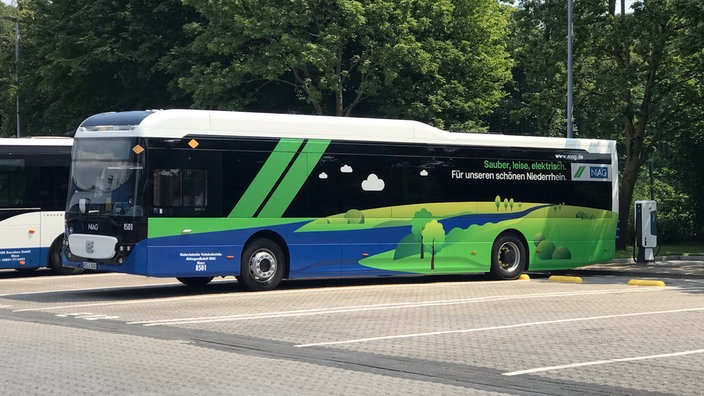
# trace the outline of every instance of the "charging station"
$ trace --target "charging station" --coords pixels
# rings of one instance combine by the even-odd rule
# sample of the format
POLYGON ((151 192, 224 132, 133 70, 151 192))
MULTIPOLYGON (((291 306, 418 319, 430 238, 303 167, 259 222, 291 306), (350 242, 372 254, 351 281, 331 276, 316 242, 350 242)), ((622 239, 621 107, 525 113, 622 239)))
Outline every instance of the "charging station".
POLYGON ((654 261, 654 249, 657 245, 656 208, 656 201, 650 200, 641 200, 635 202, 634 214, 635 230, 635 245, 637 249, 636 262, 650 262, 654 261))

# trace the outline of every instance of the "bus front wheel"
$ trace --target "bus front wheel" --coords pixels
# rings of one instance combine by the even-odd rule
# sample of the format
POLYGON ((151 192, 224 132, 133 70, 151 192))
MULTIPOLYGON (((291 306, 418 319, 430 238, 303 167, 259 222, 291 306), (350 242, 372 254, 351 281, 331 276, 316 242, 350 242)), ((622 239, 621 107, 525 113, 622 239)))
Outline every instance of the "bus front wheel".
POLYGON ((495 278, 504 280, 515 279, 521 274, 525 267, 527 258, 525 243, 516 234, 507 233, 499 236, 493 243, 492 250, 491 275, 495 278))
POLYGON ((279 284, 283 277, 285 266, 285 257, 281 248, 278 244, 268 239, 258 239, 247 245, 242 253, 240 276, 236 279, 248 289, 254 291, 270 290, 275 288, 279 284))
POLYGON ((48 260, 48 264, 50 268, 55 274, 64 275, 71 275, 83 273, 83 269, 72 267, 64 267, 61 255, 61 250, 63 246, 63 242, 64 236, 62 235, 55 239, 51 246, 49 250, 48 260))

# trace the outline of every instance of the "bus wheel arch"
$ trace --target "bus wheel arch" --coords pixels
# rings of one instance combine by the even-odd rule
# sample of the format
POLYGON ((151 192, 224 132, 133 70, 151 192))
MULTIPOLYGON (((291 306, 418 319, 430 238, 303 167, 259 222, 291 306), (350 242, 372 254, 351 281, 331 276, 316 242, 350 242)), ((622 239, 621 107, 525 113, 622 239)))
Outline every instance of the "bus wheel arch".
POLYGON ((54 240, 50 246, 47 257, 47 265, 55 274, 64 275, 70 275, 79 274, 83 272, 81 268, 67 267, 63 266, 62 255, 62 251, 64 238, 64 234, 61 234, 54 240))
POLYGON ((527 240, 518 230, 510 229, 503 232, 497 236, 492 246, 491 255, 491 266, 490 273, 494 278, 503 280, 516 279, 524 271, 528 269, 529 261, 527 240))
POLYGON ((251 236, 244 246, 240 262, 240 274, 237 278, 240 283, 246 288, 253 291, 270 290, 275 288, 280 282, 284 278, 288 276, 289 266, 289 253, 287 245, 281 236, 272 232, 262 231, 251 236))

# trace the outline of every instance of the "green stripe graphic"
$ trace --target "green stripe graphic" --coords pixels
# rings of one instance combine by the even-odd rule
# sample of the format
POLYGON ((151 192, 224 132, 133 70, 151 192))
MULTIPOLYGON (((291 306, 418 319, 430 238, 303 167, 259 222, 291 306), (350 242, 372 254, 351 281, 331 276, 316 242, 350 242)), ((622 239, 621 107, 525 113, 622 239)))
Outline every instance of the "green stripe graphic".
POLYGON ((258 215, 258 217, 264 218, 271 217, 269 218, 281 217, 295 197, 324 153, 330 143, 330 140, 311 140, 306 143, 301 152, 285 176, 264 207, 258 215))
POLYGON ((577 172, 575 174, 575 178, 579 178, 581 177, 583 173, 586 168, 585 166, 579 166, 577 172))
POLYGON ((297 151, 303 143, 303 139, 281 139, 250 185, 232 210, 228 217, 252 217, 258 208, 262 205, 264 200, 287 167, 297 151))

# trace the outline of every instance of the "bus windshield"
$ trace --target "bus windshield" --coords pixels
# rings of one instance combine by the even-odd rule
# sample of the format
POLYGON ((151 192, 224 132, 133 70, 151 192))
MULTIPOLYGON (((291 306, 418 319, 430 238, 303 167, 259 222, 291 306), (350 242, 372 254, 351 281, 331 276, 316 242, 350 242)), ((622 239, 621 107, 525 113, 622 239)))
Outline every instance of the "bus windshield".
POLYGON ((121 216, 143 216, 143 208, 139 206, 141 193, 137 185, 143 170, 143 165, 135 154, 142 149, 137 143, 135 138, 106 138, 101 139, 82 139, 75 144, 73 150, 70 188, 67 212, 85 214, 121 216))

